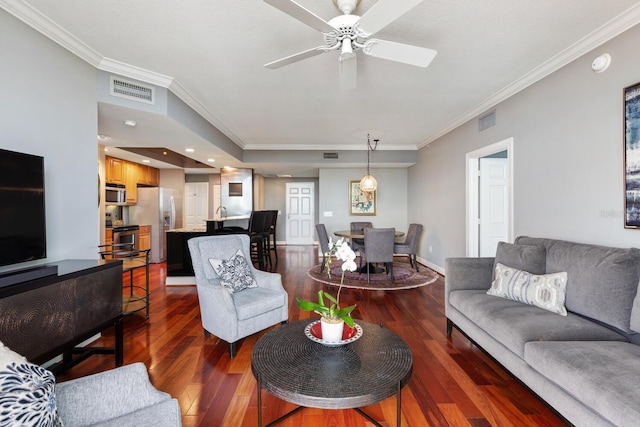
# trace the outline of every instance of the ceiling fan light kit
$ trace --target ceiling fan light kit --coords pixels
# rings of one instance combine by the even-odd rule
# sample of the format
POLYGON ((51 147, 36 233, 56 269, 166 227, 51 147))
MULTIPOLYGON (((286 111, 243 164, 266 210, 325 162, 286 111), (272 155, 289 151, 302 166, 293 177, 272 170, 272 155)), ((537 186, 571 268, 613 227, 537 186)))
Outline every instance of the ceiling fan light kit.
POLYGON ((266 64, 265 67, 273 69, 306 59, 324 52, 339 50, 340 86, 342 90, 355 88, 357 76, 356 51, 360 50, 366 55, 420 67, 427 67, 437 54, 436 50, 411 45, 369 38, 373 34, 385 27, 424 0, 380 0, 361 16, 351 14, 361 0, 333 0, 333 3, 344 13, 327 22, 293 0, 264 0, 265 2, 322 33, 325 44, 266 64), (354 64, 345 65, 345 62, 354 64))

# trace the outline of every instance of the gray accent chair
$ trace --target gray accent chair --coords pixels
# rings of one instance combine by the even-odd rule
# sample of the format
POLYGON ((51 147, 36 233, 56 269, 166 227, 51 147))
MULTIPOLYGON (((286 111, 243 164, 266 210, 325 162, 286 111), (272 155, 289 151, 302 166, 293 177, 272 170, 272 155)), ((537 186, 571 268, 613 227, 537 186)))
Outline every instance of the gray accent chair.
POLYGON ((321 274, 324 270, 326 259, 326 255, 329 250, 328 237, 325 225, 323 224, 316 224, 316 231, 318 235, 319 242, 322 253, 322 261, 320 271, 321 274))
POLYGON ((288 295, 282 286, 281 275, 256 269, 249 261, 249 268, 258 285, 256 288, 249 288, 239 292, 231 293, 223 286, 209 261, 211 259, 230 259, 240 248, 246 260, 250 260, 250 237, 243 234, 233 234, 217 236, 206 236, 189 239, 188 244, 194 269, 202 322, 205 336, 212 334, 229 343, 230 358, 235 357, 237 341, 276 324, 288 322, 288 295))
POLYGON ((179 403, 168 394, 158 390, 150 383, 146 367, 143 363, 134 363, 111 370, 55 384, 55 393, 57 409, 65 427, 97 426, 104 427, 138 427, 142 426, 165 427, 178 427, 182 425, 179 403))
POLYGON ((364 246, 360 250, 360 273, 362 269, 363 258, 368 264, 365 268, 367 272, 367 282, 370 283, 370 271, 372 267, 372 263, 385 263, 386 273, 391 275, 391 281, 394 282, 393 264, 395 228, 364 228, 364 246))
POLYGON ((413 223, 409 225, 409 227, 404 243, 394 243, 394 254, 405 254, 409 256, 410 265, 415 268, 417 273, 419 270, 417 259, 417 252, 419 240, 423 229, 423 225, 413 223))
MULTIPOLYGON (((363 230, 367 228, 373 228, 372 222, 350 222, 350 231, 354 232, 355 231, 363 230)), ((364 239, 358 238, 351 238, 351 246, 353 251, 359 251, 364 245, 364 239)))

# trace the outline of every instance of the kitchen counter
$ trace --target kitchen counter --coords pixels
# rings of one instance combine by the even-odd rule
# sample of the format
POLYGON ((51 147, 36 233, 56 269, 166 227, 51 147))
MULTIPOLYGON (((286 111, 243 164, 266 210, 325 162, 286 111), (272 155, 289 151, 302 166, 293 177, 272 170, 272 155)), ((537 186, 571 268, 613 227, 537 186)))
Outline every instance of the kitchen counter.
POLYGON ((179 228, 167 230, 166 229, 167 233, 202 233, 206 232, 206 227, 204 226, 200 226, 198 227, 193 227, 179 228))

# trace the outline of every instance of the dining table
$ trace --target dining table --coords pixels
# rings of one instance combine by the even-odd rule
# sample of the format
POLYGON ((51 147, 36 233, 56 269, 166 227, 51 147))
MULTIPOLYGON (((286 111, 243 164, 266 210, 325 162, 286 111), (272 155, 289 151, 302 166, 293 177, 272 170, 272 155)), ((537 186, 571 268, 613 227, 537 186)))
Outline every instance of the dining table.
MULTIPOLYGON (((341 237, 352 239, 364 239, 364 229, 354 229, 352 230, 342 230, 334 231, 334 235, 341 237)), ((385 270, 370 263, 365 263, 367 264, 357 271, 361 273, 366 273, 368 269, 370 274, 380 274, 385 270)), ((402 231, 395 230, 395 237, 396 239, 405 235, 406 234, 402 231)))

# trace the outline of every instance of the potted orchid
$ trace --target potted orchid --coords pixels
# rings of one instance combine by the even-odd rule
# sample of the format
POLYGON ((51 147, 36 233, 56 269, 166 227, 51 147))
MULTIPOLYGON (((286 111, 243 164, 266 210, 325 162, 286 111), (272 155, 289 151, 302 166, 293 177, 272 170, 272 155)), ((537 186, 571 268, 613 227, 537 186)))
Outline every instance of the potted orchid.
POLYGON ((329 242, 329 251, 325 253, 325 267, 331 281, 331 268, 332 255, 343 262, 341 266, 342 274, 339 288, 335 298, 328 293, 322 290, 318 291, 318 302, 316 303, 297 298, 297 304, 300 309, 309 311, 313 311, 321 316, 322 339, 326 341, 335 342, 342 340, 344 323, 353 328, 355 323, 351 317, 351 312, 355 309, 355 305, 349 306, 344 308, 340 308, 340 293, 344 280, 345 271, 355 271, 357 267, 355 261, 355 254, 346 241, 341 239, 334 243, 330 237, 329 242), (325 298, 329 301, 329 305, 325 302, 325 298))

